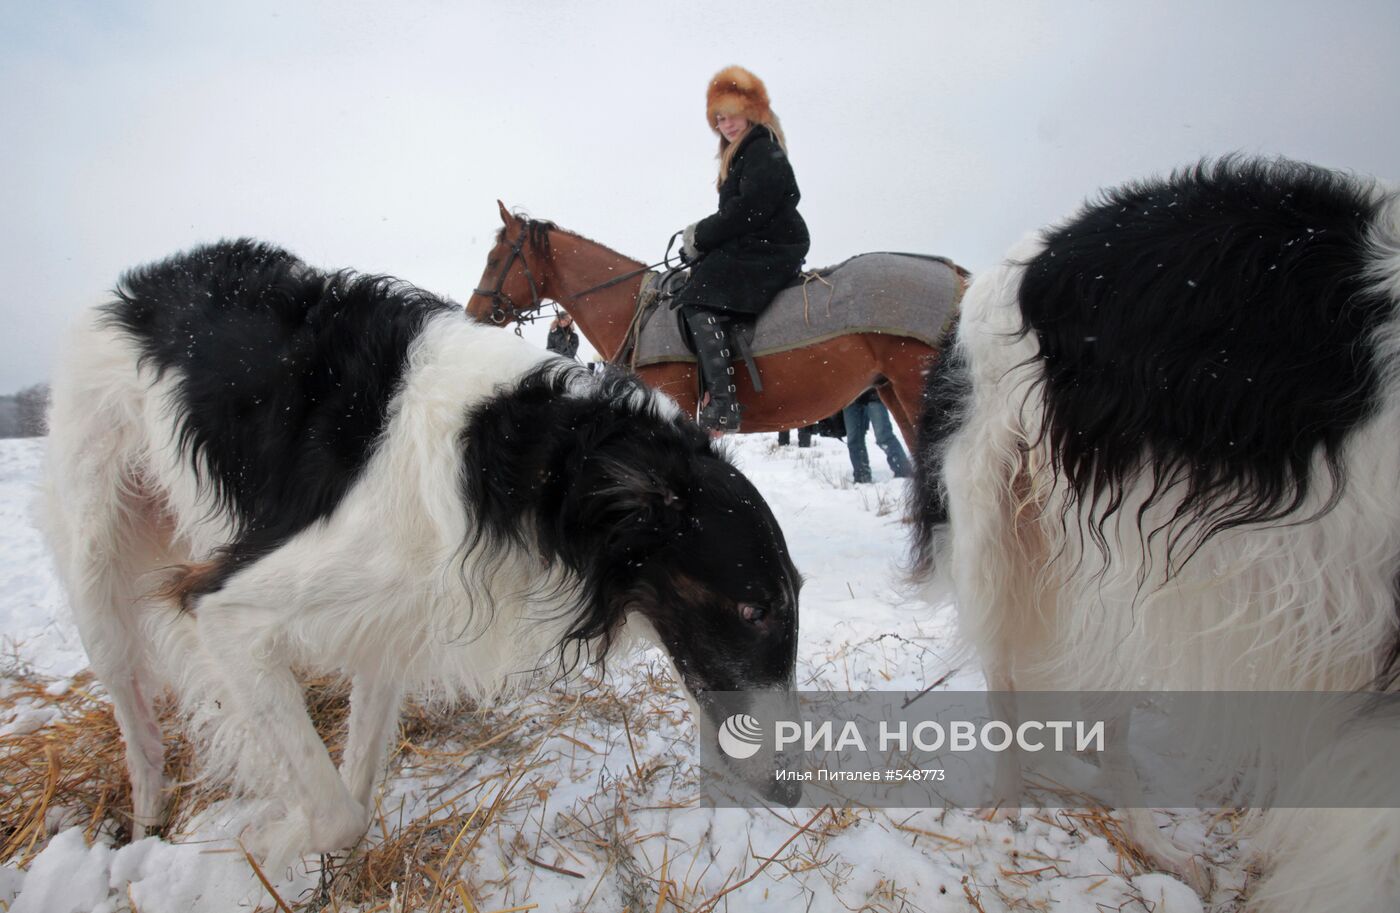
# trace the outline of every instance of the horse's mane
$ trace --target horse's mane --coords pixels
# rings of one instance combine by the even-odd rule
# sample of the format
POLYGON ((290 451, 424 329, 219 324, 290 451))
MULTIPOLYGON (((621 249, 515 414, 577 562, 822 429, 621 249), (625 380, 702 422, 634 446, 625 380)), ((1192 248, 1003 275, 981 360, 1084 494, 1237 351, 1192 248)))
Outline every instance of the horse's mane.
MULTIPOLYGON (((549 249, 548 233, 552 230, 559 230, 557 225, 550 221, 533 219, 518 212, 514 214, 524 222, 530 245, 538 248, 547 253, 549 249)), ((506 233, 507 227, 503 225, 497 232, 495 240, 499 245, 507 240, 506 233)))
MULTIPOLYGON (((644 262, 623 254, 610 247, 580 233, 562 228, 552 221, 533 218, 522 212, 514 211, 515 215, 524 222, 529 244, 547 255, 550 251, 549 232, 556 231, 595 245, 622 259, 640 264, 644 262)), ((496 235, 496 243, 503 243, 506 239, 506 226, 501 226, 496 235)))

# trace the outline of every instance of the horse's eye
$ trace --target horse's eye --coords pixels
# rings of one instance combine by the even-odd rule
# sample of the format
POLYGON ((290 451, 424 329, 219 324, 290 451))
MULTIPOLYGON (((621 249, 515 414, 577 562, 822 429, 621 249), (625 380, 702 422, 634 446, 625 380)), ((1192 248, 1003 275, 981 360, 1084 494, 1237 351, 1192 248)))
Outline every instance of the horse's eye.
POLYGON ((738 606, 742 617, 746 622, 755 623, 761 622, 766 616, 767 612, 765 608, 749 603, 742 603, 738 606))

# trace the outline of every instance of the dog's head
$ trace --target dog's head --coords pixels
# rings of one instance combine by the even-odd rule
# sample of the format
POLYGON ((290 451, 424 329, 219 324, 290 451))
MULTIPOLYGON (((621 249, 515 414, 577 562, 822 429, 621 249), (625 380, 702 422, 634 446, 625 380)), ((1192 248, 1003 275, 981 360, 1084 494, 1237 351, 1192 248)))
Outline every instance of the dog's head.
POLYGON ((470 546, 512 544, 538 551, 545 562, 566 569, 569 625, 562 647, 583 647, 588 656, 600 661, 628 618, 640 617, 669 655, 688 692, 695 698, 707 691, 791 691, 797 644, 799 575, 791 561, 781 529, 761 495, 698 428, 664 399, 623 374, 591 378, 584 369, 555 362, 546 365, 474 411, 464 432, 466 496, 481 524, 470 546))
POLYGON ((799 577, 791 561, 781 529, 759 493, 698 428, 666 401, 628 376, 612 373, 596 379, 579 367, 551 361, 474 410, 463 433, 466 500, 478 522, 469 548, 516 546, 537 549, 545 562, 563 566, 572 578, 567 591, 572 608, 566 643, 587 644, 592 658, 601 659, 629 613, 639 613, 650 624, 691 691, 790 687, 795 659, 799 577))
POLYGON ((781 529, 761 495, 733 465, 711 449, 709 438, 686 429, 686 446, 662 452, 633 452, 626 461, 609 459, 596 467, 598 475, 579 486, 582 528, 600 537, 598 590, 606 615, 635 612, 646 621, 690 692, 791 688, 795 659, 800 578, 792 564, 781 529))

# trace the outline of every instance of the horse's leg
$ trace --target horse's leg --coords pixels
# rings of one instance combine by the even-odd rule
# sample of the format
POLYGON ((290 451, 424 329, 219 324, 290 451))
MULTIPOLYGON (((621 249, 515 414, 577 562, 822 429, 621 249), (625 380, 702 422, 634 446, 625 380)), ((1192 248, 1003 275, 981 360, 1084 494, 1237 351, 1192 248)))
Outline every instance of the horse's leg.
POLYGON ((877 359, 880 372, 889 383, 879 388, 879 396, 899 428, 907 449, 911 454, 916 452, 917 422, 921 408, 923 379, 932 351, 923 344, 891 336, 888 341, 877 343, 877 359))

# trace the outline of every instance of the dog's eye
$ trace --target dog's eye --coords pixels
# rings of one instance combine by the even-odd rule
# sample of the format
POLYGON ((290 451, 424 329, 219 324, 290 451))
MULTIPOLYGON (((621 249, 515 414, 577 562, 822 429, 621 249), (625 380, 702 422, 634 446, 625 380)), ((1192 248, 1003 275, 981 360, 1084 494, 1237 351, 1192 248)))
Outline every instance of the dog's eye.
POLYGON ((746 622, 755 623, 761 622, 765 617, 767 613, 766 608, 749 603, 739 603, 739 610, 742 617, 746 622))

